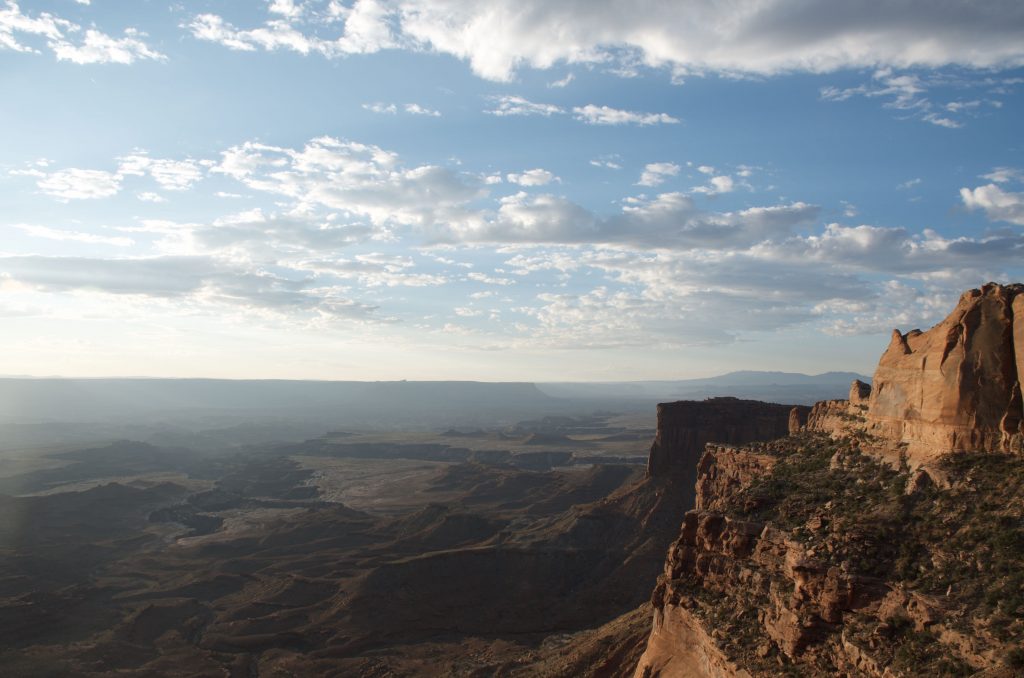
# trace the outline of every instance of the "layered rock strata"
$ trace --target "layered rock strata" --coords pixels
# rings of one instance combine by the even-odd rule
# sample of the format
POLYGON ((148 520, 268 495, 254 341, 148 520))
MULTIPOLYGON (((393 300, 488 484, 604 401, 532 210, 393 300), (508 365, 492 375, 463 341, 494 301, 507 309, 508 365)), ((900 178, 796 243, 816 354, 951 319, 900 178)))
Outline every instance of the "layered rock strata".
POLYGON ((965 292, 951 315, 926 332, 916 330, 903 334, 896 330, 876 370, 866 415, 868 431, 884 439, 904 444, 909 460, 925 463, 949 451, 1020 452, 1024 435, 1024 408, 1021 397, 1021 381, 1024 376, 1024 285, 999 285, 994 283, 965 292))
POLYGON ((967 462, 971 479, 940 492, 913 484, 914 473, 894 471, 859 451, 854 440, 833 442, 819 434, 804 434, 783 440, 738 448, 710 444, 700 462, 696 509, 687 512, 652 596, 653 628, 633 678, 730 678, 777 675, 906 677, 917 675, 962 675, 1011 676, 1024 669, 1024 652, 1017 652, 1024 637, 1024 614, 1018 582, 1024 555, 1003 545, 1024 536, 1024 531, 1012 528, 1021 518, 1020 460, 1002 455, 972 455, 967 462), (982 489, 1000 508, 964 516, 961 506, 982 489))
POLYGON ((891 462, 905 461, 912 467, 929 466, 945 453, 971 451, 1024 453, 1024 402, 1021 395, 1021 383, 1024 378, 1024 284, 1002 285, 992 283, 965 292, 950 316, 926 332, 913 330, 904 334, 895 330, 874 374, 871 388, 854 381, 849 401, 826 401, 816 404, 807 419, 806 429, 839 436, 861 431, 871 439, 870 450, 891 462))
POLYGON ((790 427, 791 411, 795 410, 805 417, 810 408, 725 397, 719 397, 700 401, 683 401, 659 404, 657 408, 657 433, 650 452, 647 473, 648 477, 657 478, 672 477, 686 493, 691 491, 697 478, 697 466, 707 443, 741 444, 746 442, 770 440, 786 435, 790 427))

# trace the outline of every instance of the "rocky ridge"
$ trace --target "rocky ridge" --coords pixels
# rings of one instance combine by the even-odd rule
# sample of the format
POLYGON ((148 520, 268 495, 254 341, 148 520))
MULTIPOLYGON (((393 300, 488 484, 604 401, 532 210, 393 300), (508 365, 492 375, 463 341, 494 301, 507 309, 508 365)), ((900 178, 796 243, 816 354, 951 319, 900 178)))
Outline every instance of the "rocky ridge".
POLYGON ((912 467, 932 467, 941 456, 950 452, 980 451, 1008 453, 1024 453, 1024 401, 1020 392, 1024 375, 1024 285, 991 283, 963 293, 955 309, 942 321, 927 331, 893 332, 890 344, 882 355, 870 387, 854 381, 849 401, 826 401, 814 405, 806 421, 807 429, 839 436, 859 433, 866 435, 866 451, 895 465, 904 460, 912 467))
POLYGON ((695 509, 687 512, 652 596, 653 626, 634 678, 728 676, 1010 676, 1024 673, 1024 473, 1020 384, 1024 371, 1024 286, 991 284, 964 294, 953 314, 927 332, 895 333, 870 386, 855 380, 848 400, 819 402, 810 411, 795 409, 788 415, 789 438, 744 445, 707 444, 695 468, 695 509))

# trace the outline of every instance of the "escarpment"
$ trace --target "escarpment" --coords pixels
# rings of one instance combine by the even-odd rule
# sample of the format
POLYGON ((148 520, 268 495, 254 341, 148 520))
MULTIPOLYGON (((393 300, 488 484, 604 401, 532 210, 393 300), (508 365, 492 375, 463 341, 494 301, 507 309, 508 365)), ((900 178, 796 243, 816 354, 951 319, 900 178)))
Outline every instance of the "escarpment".
POLYGON ((835 439, 814 432, 738 448, 709 445, 700 463, 697 508, 686 513, 652 597, 653 623, 647 646, 634 674, 635 678, 766 676, 873 676, 962 675, 1011 676, 1024 666, 1024 458, 1000 454, 949 455, 939 463, 948 476, 959 479, 946 489, 916 482, 913 471, 897 471, 860 451, 857 439, 835 439))
POLYGON ((686 512, 652 596, 653 628, 633 677, 876 676, 883 678, 920 675, 1008 677, 1024 674, 1024 469, 1021 386, 1024 369, 1024 285, 989 285, 964 293, 953 314, 927 332, 894 333, 870 386, 854 381, 849 399, 818 402, 810 411, 792 410, 787 417, 788 436, 767 443, 706 445, 695 467, 695 509, 686 512))
POLYGON ((650 454, 647 472, 649 478, 672 478, 684 492, 691 492, 697 477, 697 466, 706 445, 710 442, 732 444, 770 440, 786 435, 790 428, 790 421, 793 411, 805 417, 810 408, 725 397, 720 397, 699 401, 683 401, 659 404, 657 410, 657 430, 650 454))
POLYGON ((869 393, 861 390, 855 381, 849 401, 830 401, 816 404, 808 418, 806 428, 841 436, 858 430, 870 436, 873 453, 894 463, 903 458, 912 466, 927 466, 946 453, 972 451, 1015 453, 1024 452, 1024 402, 1021 395, 1021 383, 1024 378, 1024 284, 1001 285, 993 283, 963 293, 955 309, 944 320, 927 331, 913 330, 904 334, 895 330, 874 374, 869 393))

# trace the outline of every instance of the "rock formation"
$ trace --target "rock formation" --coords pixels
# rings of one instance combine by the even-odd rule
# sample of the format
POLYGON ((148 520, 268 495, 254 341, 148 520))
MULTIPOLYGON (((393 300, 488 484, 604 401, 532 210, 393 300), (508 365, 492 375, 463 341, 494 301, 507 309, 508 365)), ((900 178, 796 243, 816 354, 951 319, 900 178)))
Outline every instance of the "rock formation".
POLYGON ((657 408, 657 432, 650 454, 647 471, 648 477, 657 478, 671 477, 687 492, 691 491, 697 478, 697 465, 708 442, 731 444, 770 440, 786 435, 790 427, 791 412, 796 411, 798 416, 805 416, 810 409, 804 406, 792 406, 726 397, 720 397, 699 401, 683 401, 659 404, 657 408))
MULTIPOLYGON (((928 331, 894 332, 870 385, 854 380, 848 400, 819 401, 810 411, 794 408, 784 416, 790 438, 744 446, 708 444, 696 466, 696 509, 687 512, 652 597, 654 624, 634 678, 731 678, 781 675, 838 676, 982 675, 996 677, 1024 674, 1024 502, 1024 401, 1024 285, 988 285, 966 292, 949 317, 928 331)), ((659 433, 653 449, 648 472, 685 475, 697 438, 687 425, 687 409, 659 406, 659 433)), ((782 415, 770 409, 748 411, 742 418, 765 417, 750 426, 782 427, 782 415)))
POLYGON ((1024 529, 1013 528, 1022 517, 1021 484, 1024 460, 1009 455, 950 455, 941 463, 961 465, 970 479, 940 492, 918 483, 915 472, 897 472, 858 450, 857 440, 832 441, 820 434, 805 433, 771 443, 734 447, 709 444, 699 466, 696 509, 686 512, 678 539, 672 545, 652 597, 654 625, 633 678, 745 678, 783 675, 897 678, 919 675, 979 675, 1008 678, 1024 668, 1024 600, 1020 588, 1024 551, 999 545, 1024 541, 1024 529), (990 499, 992 508, 965 514, 961 508, 980 493, 990 499))
POLYGON ((895 330, 875 373, 866 419, 870 433, 906 445, 906 456, 913 462, 925 463, 949 451, 1020 451, 1024 415, 1020 387, 1024 366, 1024 285, 999 285, 994 283, 965 292, 950 316, 926 332, 914 330, 904 335, 895 330))
POLYGON ((893 463, 903 458, 912 466, 927 466, 949 451, 1021 452, 1024 447, 1024 404, 1021 397, 1021 382, 1024 377, 1024 284, 1002 285, 992 283, 963 293, 956 308, 947 318, 926 332, 914 330, 904 334, 894 329, 890 343, 880 360, 870 387, 855 381, 848 401, 825 401, 814 405, 805 428, 841 436, 860 429, 870 436, 872 452, 893 463))

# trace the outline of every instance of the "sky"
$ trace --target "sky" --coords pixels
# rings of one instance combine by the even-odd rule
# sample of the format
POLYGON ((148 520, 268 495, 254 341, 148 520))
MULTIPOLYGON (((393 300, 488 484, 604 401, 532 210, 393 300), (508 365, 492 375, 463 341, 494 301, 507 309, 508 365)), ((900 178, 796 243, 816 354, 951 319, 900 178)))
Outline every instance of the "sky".
POLYGON ((893 329, 927 328, 946 315, 966 288, 1024 278, 1024 2, 895 0, 837 3, 826 0, 559 0, 253 0, 249 2, 134 0, 0 0, 0 374, 385 380, 598 381, 704 377, 740 369, 871 373, 893 329))

